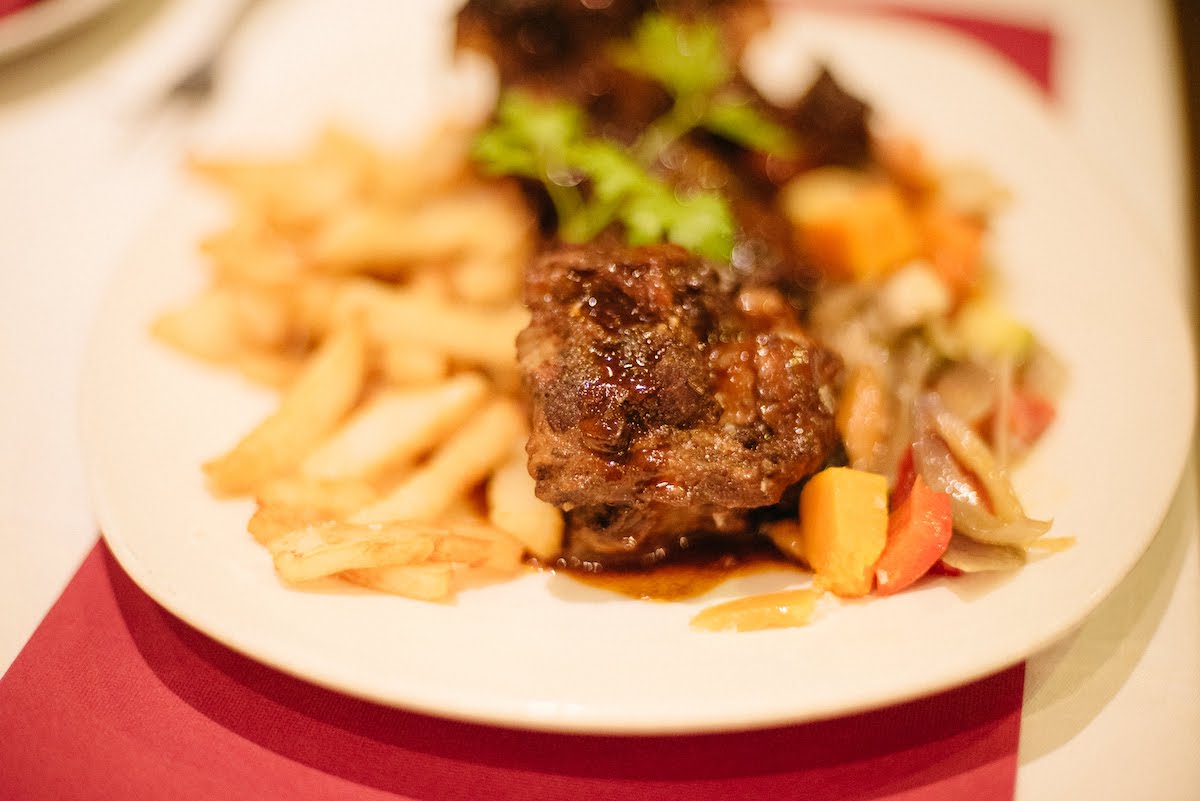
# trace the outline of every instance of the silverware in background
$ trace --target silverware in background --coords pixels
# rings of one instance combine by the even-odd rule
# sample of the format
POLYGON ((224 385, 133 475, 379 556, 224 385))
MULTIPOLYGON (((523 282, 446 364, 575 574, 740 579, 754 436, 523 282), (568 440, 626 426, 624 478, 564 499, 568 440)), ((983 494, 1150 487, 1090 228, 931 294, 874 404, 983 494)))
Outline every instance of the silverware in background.
POLYGON ((201 54, 189 68, 164 89, 157 101, 157 106, 182 105, 197 107, 206 103, 215 91, 219 81, 221 66, 231 43, 256 6, 260 4, 261 0, 238 0, 231 6, 228 16, 217 29, 201 54))

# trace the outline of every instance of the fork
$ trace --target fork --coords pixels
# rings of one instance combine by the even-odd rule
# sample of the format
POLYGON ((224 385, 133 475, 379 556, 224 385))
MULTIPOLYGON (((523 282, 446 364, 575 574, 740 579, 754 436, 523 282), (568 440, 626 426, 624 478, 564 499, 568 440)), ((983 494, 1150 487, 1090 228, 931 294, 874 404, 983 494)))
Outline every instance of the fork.
POLYGON ((165 89, 159 99, 160 105, 172 105, 177 103, 194 107, 202 105, 211 97, 218 83, 220 66, 233 39, 253 9, 262 0, 238 0, 231 11, 214 34, 206 49, 191 66, 165 89))

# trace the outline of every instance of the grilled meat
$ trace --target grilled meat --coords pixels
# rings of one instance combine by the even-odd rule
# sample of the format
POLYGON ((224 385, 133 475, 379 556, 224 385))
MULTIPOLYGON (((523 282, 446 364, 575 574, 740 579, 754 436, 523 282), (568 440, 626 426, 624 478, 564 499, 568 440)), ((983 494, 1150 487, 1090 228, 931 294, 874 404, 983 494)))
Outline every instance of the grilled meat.
POLYGON ((526 302, 533 314, 530 326, 518 337, 518 355, 532 406, 532 433, 527 447, 540 498, 569 510, 566 560, 614 565, 640 564, 670 553, 681 536, 746 531, 748 510, 777 503, 786 489, 822 466, 835 445, 831 387, 841 366, 837 357, 814 343, 802 330, 790 306, 777 291, 766 288, 738 290, 729 274, 681 248, 669 245, 630 247, 592 244, 554 249, 537 258, 526 274, 526 302))
MULTIPOLYGON (((554 239, 555 215, 542 186, 527 182, 527 194, 542 220, 548 248, 527 269, 525 290, 533 321, 518 339, 519 363, 531 403, 529 466, 539 497, 565 510, 567 527, 563 564, 586 569, 641 567, 660 561, 701 536, 732 540, 754 536, 756 524, 785 498, 793 505, 797 484, 836 455, 832 392, 840 370, 840 360, 808 337, 798 320, 816 279, 795 247, 790 223, 776 209, 778 188, 804 169, 827 164, 855 164, 870 157, 866 107, 824 73, 792 108, 774 108, 740 75, 728 88, 795 135, 798 148, 789 158, 755 152, 698 127, 663 149, 649 169, 682 193, 717 190, 729 201, 738 229, 731 265, 716 265, 669 244, 634 248, 619 244, 620 230, 609 230, 587 245, 562 246, 554 239)), ((630 144, 673 105, 673 98, 655 82, 617 67, 610 57, 612 42, 627 38, 643 14, 655 9, 685 18, 704 14, 718 22, 733 62, 767 19, 765 2, 751 0, 469 0, 458 19, 459 46, 488 53, 496 63, 502 85, 567 99, 585 108, 592 134, 630 144)))

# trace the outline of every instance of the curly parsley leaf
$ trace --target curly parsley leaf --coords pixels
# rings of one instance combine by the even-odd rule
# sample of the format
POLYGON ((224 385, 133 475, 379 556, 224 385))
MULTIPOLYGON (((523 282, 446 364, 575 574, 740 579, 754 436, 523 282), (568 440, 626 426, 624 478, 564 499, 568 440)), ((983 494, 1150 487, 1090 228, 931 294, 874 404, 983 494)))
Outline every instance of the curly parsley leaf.
POLYGON ((509 167, 528 168, 530 155, 540 162, 562 160, 568 145, 583 136, 586 120, 583 111, 576 105, 563 101, 541 100, 520 91, 510 91, 497 109, 497 123, 476 142, 477 153, 488 163, 509 167))
POLYGON ((710 93, 729 81, 734 72, 724 51, 720 30, 711 22, 704 20, 688 23, 662 13, 651 13, 644 16, 635 29, 629 41, 617 45, 613 50, 614 61, 623 68, 649 77, 665 86, 676 97, 710 93))
POLYGON ((541 181, 545 186, 560 220, 567 221, 580 213, 582 199, 577 189, 561 180, 568 168, 568 152, 584 135, 585 115, 578 106, 562 101, 540 100, 520 91, 508 91, 497 108, 496 122, 478 136, 473 144, 472 156, 487 173, 494 175, 514 175, 541 181))
POLYGON ((682 198, 672 187, 650 175, 624 148, 610 141, 592 139, 579 142, 570 152, 568 159, 571 167, 586 177, 592 193, 584 213, 590 216, 586 229, 593 236, 613 221, 622 223, 630 244, 648 244, 665 240, 682 246, 709 258, 728 261, 733 247, 734 225, 732 214, 724 198, 715 193, 698 193, 682 198))
POLYGON ((732 213, 725 199, 716 193, 700 193, 681 199, 673 196, 677 207, 670 221, 667 237, 669 241, 712 259, 729 261, 733 250, 736 227, 732 213))
POLYGON ((509 93, 502 97, 495 123, 477 138, 472 154, 488 173, 518 175, 538 180, 546 187, 558 215, 560 237, 569 242, 589 241, 614 222, 623 226, 630 244, 647 244, 667 240, 713 259, 729 261, 733 243, 734 221, 726 201, 717 194, 705 193, 679 198, 673 188, 649 174, 645 168, 617 143, 583 135, 582 114, 577 108, 558 101, 540 101, 520 93, 509 93), (572 180, 565 185, 559 178, 568 174, 572 180))
POLYGON ((657 183, 637 161, 633 159, 623 147, 613 141, 593 138, 577 142, 571 149, 569 158, 571 165, 589 177, 594 198, 604 204, 618 203, 627 196, 643 191, 647 185, 657 183))
POLYGON ((728 261, 732 250, 735 228, 732 215, 726 202, 720 195, 713 193, 699 193, 685 197, 678 196, 671 188, 655 182, 629 197, 619 210, 619 219, 625 227, 629 241, 633 244, 645 244, 666 240, 712 259, 728 261))
POLYGON ((634 149, 644 163, 652 163, 663 149, 695 128, 704 128, 744 147, 786 157, 795 154, 795 144, 788 130, 772 121, 750 103, 749 99, 727 89, 735 71, 722 45, 720 29, 710 21, 687 22, 661 13, 651 13, 642 18, 629 41, 613 47, 614 62, 632 72, 646 76, 659 83, 673 95, 673 107, 645 131, 634 149))

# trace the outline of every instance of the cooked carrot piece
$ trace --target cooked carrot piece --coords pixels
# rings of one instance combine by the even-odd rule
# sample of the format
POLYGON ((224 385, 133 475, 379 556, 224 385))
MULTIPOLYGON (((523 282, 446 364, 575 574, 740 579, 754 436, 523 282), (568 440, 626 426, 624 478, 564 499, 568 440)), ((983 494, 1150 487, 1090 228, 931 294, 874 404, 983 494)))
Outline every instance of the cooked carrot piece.
POLYGON ((874 568, 887 542, 887 481, 884 476, 848 468, 833 467, 825 469, 811 478, 802 491, 800 504, 801 522, 804 534, 804 551, 817 576, 818 584, 843 597, 859 597, 870 593, 875 579, 874 568))

